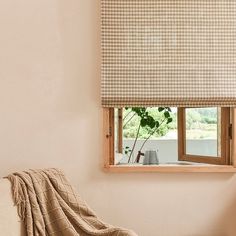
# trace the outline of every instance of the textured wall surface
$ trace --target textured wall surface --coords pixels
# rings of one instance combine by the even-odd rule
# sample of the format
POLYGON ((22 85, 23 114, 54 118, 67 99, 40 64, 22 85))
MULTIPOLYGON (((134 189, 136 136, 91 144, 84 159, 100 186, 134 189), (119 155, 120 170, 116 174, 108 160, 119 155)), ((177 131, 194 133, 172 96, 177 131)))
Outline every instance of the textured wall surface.
POLYGON ((3 176, 13 171, 29 168, 58 167, 64 170, 69 179, 88 203, 106 222, 134 229, 141 236, 234 236, 236 232, 236 178, 231 174, 132 174, 110 174, 104 173, 101 167, 102 158, 101 147, 101 133, 100 80, 99 0, 2 0, 0 4, 0 27, 1 31, 0 46, 0 175, 3 176))

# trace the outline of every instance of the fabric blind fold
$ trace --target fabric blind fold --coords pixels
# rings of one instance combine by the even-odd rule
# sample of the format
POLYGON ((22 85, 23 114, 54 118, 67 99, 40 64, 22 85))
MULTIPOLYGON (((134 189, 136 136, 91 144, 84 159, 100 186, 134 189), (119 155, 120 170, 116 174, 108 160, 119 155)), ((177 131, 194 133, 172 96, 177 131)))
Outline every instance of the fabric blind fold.
POLYGON ((101 0, 102 40, 102 105, 110 107, 122 106, 236 106, 236 0, 101 0))

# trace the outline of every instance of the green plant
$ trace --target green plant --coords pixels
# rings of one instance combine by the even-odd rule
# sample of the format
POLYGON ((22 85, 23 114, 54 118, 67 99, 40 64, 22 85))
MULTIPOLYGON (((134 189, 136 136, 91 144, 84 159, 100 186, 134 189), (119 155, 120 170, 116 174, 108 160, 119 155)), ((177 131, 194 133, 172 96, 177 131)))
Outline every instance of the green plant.
POLYGON ((124 152, 126 155, 130 154, 131 150, 130 147, 126 146, 127 147, 123 148, 124 152))
MULTIPOLYGON (((141 129, 145 129, 146 131, 145 138, 139 150, 139 156, 142 152, 142 150, 146 143, 151 137, 151 136, 159 130, 165 124, 167 125, 172 122, 173 118, 171 116, 171 109, 168 107, 161 107, 157 108, 158 113, 162 115, 160 116, 155 116, 148 108, 142 107, 135 107, 131 108, 124 108, 128 111, 123 120, 127 119, 128 120, 124 122, 124 124, 123 128, 126 127, 129 122, 132 122, 133 119, 138 119, 138 129, 137 127, 133 145, 131 149, 126 147, 125 152, 125 154, 129 154, 128 164, 130 161, 133 153, 136 146, 137 142, 141 129)), ((164 132, 165 131, 163 131, 162 136, 164 132)))

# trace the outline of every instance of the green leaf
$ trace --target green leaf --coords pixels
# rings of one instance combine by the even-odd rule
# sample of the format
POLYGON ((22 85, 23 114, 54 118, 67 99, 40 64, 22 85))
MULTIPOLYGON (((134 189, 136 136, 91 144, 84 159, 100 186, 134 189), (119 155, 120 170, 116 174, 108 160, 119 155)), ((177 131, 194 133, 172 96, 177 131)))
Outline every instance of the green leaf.
POLYGON ((163 107, 158 107, 158 111, 161 112, 166 109, 163 107))
POLYGON ((164 114, 165 118, 169 118, 170 117, 170 113, 167 111, 165 111, 164 114))
POLYGON ((160 122, 156 121, 156 124, 155 124, 157 128, 161 125, 158 123, 160 122))
POLYGON ((167 120, 167 124, 171 123, 173 120, 173 118, 169 117, 167 120))
POLYGON ((152 116, 148 116, 147 119, 147 124, 152 130, 155 126, 155 121, 153 117, 152 116))
POLYGON ((147 119, 141 119, 140 123, 141 127, 145 127, 147 124, 147 119))
POLYGON ((148 121, 148 124, 147 124, 150 129, 153 129, 155 126, 155 121, 150 121, 152 120, 148 121))
POLYGON ((153 123, 152 121, 149 125, 149 126, 152 130, 155 126, 155 120, 153 123))

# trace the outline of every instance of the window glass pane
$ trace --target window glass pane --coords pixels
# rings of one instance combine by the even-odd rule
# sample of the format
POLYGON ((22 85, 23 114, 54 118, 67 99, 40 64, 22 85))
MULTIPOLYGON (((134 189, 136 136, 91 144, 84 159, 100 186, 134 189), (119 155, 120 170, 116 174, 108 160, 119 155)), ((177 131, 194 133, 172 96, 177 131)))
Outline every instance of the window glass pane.
MULTIPOLYGON (((177 108, 168 108, 148 107, 143 108, 123 108, 122 125, 122 132, 118 132, 119 122, 117 118, 115 124, 116 134, 122 134, 122 151, 116 148, 115 159, 115 163, 119 165, 144 165, 145 155, 146 151, 157 151, 158 160, 158 164, 172 163, 172 162, 176 163, 178 161, 177 138, 177 108)), ((115 135, 117 136, 115 142, 117 146, 119 135, 115 135)))
POLYGON ((220 115, 220 108, 214 107, 208 108, 186 108, 186 148, 186 154, 195 155, 206 156, 219 157, 220 155, 220 115))

